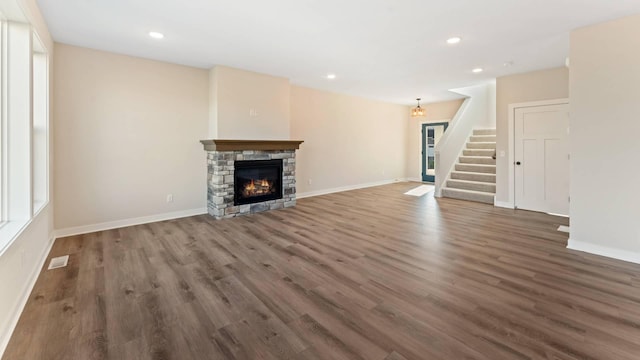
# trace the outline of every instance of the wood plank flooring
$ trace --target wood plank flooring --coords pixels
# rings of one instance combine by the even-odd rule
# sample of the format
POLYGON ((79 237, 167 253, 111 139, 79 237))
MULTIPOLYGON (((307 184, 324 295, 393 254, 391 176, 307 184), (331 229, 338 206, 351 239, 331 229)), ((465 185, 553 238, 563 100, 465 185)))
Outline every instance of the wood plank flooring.
POLYGON ((41 273, 3 359, 379 359, 394 360, 417 359, 563 359, 640 359, 640 266, 565 249, 568 234, 556 231, 558 225, 568 225, 564 218, 450 199, 435 199, 431 194, 420 198, 402 195, 417 183, 396 184, 298 200, 297 207, 220 221, 205 215, 58 239, 49 257, 70 254, 69 267, 41 273))

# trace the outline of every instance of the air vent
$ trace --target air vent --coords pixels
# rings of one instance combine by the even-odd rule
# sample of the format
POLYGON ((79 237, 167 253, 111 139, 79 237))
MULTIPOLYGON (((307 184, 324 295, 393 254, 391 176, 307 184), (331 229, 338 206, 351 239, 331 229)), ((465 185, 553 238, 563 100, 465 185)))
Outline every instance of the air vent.
POLYGON ((51 259, 48 269, 49 270, 65 267, 66 267, 68 263, 69 255, 64 255, 66 256, 56 257, 51 259))

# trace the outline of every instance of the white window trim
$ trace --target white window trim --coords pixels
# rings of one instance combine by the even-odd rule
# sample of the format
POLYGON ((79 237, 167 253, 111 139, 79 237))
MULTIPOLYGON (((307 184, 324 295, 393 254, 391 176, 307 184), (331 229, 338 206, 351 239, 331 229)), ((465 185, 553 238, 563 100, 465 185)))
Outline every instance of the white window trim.
MULTIPOLYGON (((6 97, 7 91, 5 79, 6 79, 6 54, 5 47, 7 30, 6 32, 7 23, 5 17, 0 15, 0 230, 7 222, 7 202, 3 199, 7 199, 7 166, 6 166, 8 159, 7 152, 6 121, 6 97)), ((0 234, 0 239, 3 239, 1 232, 0 234)))
POLYGON ((50 177, 50 145, 49 92, 50 88, 49 63, 50 59, 38 36, 34 31, 33 36, 33 74, 32 78, 33 84, 32 90, 33 98, 33 121, 32 134, 36 133, 36 126, 41 125, 44 132, 43 137, 43 144, 38 142, 41 138, 32 135, 33 141, 32 146, 33 152, 32 161, 33 203, 32 205, 33 217, 36 217, 42 209, 48 205, 50 197, 49 191, 50 177), (44 150, 44 155, 40 162, 36 161, 39 156, 38 150, 44 150), (35 75, 42 70, 42 78, 35 75), (42 66, 42 69, 36 69, 36 66, 42 66), (44 179, 36 179, 36 176, 40 176, 44 179), (42 98, 35 96, 40 94, 42 98), (43 118, 35 118, 40 115, 43 118), (38 84, 35 81, 42 82, 38 84))
POLYGON ((27 227, 31 223, 31 218, 30 220, 16 221, 6 221, 0 229, 0 239, 8 239, 8 241, 2 241, 0 244, 0 257, 10 248, 13 243, 21 234, 27 227))
POLYGON ((4 21, 0 12, 0 173, 0 257, 5 253, 28 226, 49 203, 50 130, 49 111, 49 57, 32 27, 28 23, 4 21), (39 76, 47 83, 37 85, 41 91, 38 105, 34 104, 34 57, 38 54, 44 54, 45 65, 38 70, 44 71, 44 76, 39 76), (44 131, 44 136, 34 139, 34 105, 39 107, 39 129, 44 131), (33 180, 35 175, 44 177, 44 181, 39 183, 40 189, 38 203, 33 203, 36 199, 33 180), (35 171, 34 140, 40 141, 37 150, 42 151, 39 163, 42 167, 35 171))

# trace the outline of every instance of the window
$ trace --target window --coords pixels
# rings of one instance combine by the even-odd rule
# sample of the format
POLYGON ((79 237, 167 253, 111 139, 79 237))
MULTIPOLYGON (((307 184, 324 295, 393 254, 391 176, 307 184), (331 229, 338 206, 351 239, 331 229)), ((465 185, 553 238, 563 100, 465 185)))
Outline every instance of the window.
POLYGON ((0 25, 0 115, 1 119, 0 134, 0 254, 2 254, 20 232, 48 202, 49 172, 48 166, 49 160, 49 91, 48 56, 46 50, 29 24, 17 21, 1 20, 0 25))
POLYGON ((49 118, 48 99, 49 86, 48 77, 48 59, 43 46, 38 39, 34 35, 34 49, 39 52, 33 52, 33 85, 32 89, 33 93, 33 127, 32 131, 33 191, 33 215, 37 214, 44 206, 48 201, 48 185, 49 181, 48 160, 48 122, 49 118))
MULTIPOLYGON (((7 198, 6 189, 6 167, 7 161, 6 136, 6 126, 4 113, 5 96, 6 92, 5 85, 5 81, 6 75, 4 70, 5 66, 4 49, 6 29, 6 21, 0 21, 0 230, 6 223, 7 212, 5 199, 7 198)), ((0 249, 2 249, 2 238, 0 238, 0 249)), ((0 12, 0 19, 4 19, 4 17, 0 12)))

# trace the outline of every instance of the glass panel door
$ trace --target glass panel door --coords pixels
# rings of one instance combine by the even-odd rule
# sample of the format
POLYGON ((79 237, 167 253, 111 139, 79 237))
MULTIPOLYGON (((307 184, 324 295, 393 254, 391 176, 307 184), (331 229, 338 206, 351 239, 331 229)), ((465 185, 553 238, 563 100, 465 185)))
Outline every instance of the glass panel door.
POLYGON ((422 124, 422 180, 428 182, 435 182, 435 170, 437 166, 435 156, 435 148, 441 137, 448 126, 448 123, 433 123, 429 124, 422 124))

